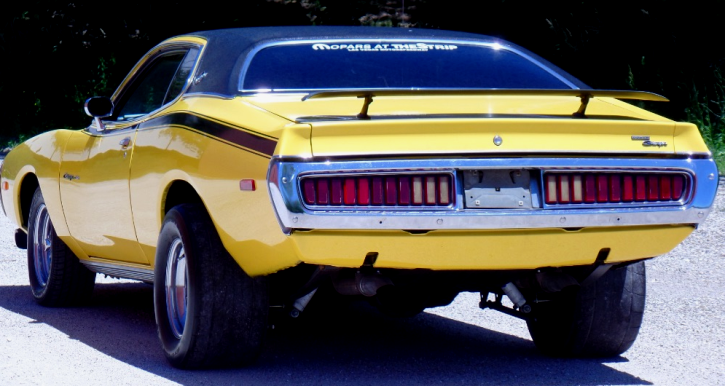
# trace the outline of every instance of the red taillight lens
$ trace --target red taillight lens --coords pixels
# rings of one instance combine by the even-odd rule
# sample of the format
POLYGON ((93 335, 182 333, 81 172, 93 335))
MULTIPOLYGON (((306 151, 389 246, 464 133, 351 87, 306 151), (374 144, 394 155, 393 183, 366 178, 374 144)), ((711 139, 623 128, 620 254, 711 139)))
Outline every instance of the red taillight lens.
POLYGON ((659 179, 657 175, 651 175, 647 177, 647 200, 652 201, 657 201, 659 198, 659 179))
POLYGON ((331 190, 330 203, 333 205, 338 205, 342 204, 343 195, 342 186, 342 180, 339 178, 332 178, 331 181, 331 190))
POLYGON ((620 202, 622 198, 622 190, 621 186, 620 175, 613 174, 610 175, 609 184, 610 189, 609 190, 609 197, 611 202, 620 202))
POLYGON ((399 177, 399 194, 398 203, 401 205, 410 205, 411 201, 411 194, 410 177, 399 177))
POLYGON ((311 179, 303 180, 302 186, 303 190, 303 197, 306 203, 311 204, 316 203, 316 196, 315 181, 311 179))
POLYGON ((600 174, 596 176, 597 184, 597 202, 608 202, 608 195, 609 191, 608 184, 608 176, 604 174, 600 174))
POLYGON ((383 196, 384 192, 383 179, 382 177, 375 177, 371 180, 373 181, 372 186, 372 205, 383 205, 383 196))
POLYGON ((343 200, 346 205, 354 205, 356 202, 356 183, 355 179, 351 178, 345 178, 343 185, 343 200))
POLYGON ((368 178, 357 178, 358 185, 357 194, 358 198, 357 200, 358 204, 363 205, 370 205, 370 183, 368 178))
POLYGON ((316 204, 325 205, 329 203, 329 184, 327 179, 321 179, 317 181, 317 199, 316 204))
POLYGON ((660 196, 662 200, 670 200, 672 196, 672 176, 671 176, 664 175, 660 177, 660 196))
POLYGON ((634 200, 634 183, 632 175, 624 175, 622 178, 623 183, 622 184, 622 201, 626 202, 630 202, 634 200))
POLYGON ((672 187, 672 194, 673 192, 672 199, 675 200, 680 200, 684 193, 685 180, 683 176, 681 175, 675 175, 673 176, 672 187))
POLYGON ((385 205, 395 205, 397 201, 397 186, 395 177, 385 177, 385 205))
POLYGON ((679 202, 685 194, 688 180, 685 174, 676 173, 622 172, 607 172, 579 174, 572 173, 548 172, 544 174, 544 200, 547 205, 609 203, 656 202, 679 202))
POLYGON ((448 206, 453 203, 454 191, 452 176, 447 174, 443 175, 403 175, 390 174, 382 176, 355 175, 338 177, 304 177, 299 184, 302 198, 307 205, 330 206, 347 206, 351 207, 368 206, 448 206))
POLYGON ((635 177, 635 200, 638 201, 644 201, 646 198, 646 192, 645 183, 646 179, 644 175, 639 175, 635 177))
POLYGON ((591 174, 586 174, 584 177, 585 182, 584 191, 585 189, 584 198, 584 203, 591 203, 595 202, 596 198, 596 180, 595 175, 591 174))

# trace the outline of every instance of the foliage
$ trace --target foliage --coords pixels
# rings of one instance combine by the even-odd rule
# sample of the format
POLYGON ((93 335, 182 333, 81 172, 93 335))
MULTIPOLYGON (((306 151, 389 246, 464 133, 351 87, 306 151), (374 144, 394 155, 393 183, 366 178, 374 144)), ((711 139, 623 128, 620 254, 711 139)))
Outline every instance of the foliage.
POLYGON ((61 127, 82 127, 90 121, 82 112, 82 101, 95 94, 109 95, 142 54, 164 38, 192 31, 234 27, 272 25, 353 25, 450 29, 498 36, 527 48, 563 68, 594 88, 646 90, 668 96, 670 103, 646 105, 649 109, 675 120, 690 120, 699 125, 710 147, 722 158, 723 114, 722 74, 725 61, 725 46, 715 43, 708 37, 721 36, 719 2, 693 0, 685 4, 672 0, 588 2, 565 0, 553 3, 524 0, 487 0, 469 1, 429 0, 250 0, 243 2, 207 1, 201 7, 197 2, 129 0, 109 13, 105 3, 82 0, 71 3, 48 0, 37 0, 33 2, 12 2, 4 6, 0 19, 0 69, 5 76, 0 79, 0 94, 5 111, 9 112, 0 131, 0 141, 14 140, 21 135, 61 127))
POLYGON ((691 95, 692 105, 686 108, 687 121, 695 124, 699 127, 705 141, 712 152, 717 163, 718 168, 721 172, 725 172, 725 77, 720 69, 716 69, 714 83, 709 87, 703 87, 699 88, 692 85, 690 89, 691 95))

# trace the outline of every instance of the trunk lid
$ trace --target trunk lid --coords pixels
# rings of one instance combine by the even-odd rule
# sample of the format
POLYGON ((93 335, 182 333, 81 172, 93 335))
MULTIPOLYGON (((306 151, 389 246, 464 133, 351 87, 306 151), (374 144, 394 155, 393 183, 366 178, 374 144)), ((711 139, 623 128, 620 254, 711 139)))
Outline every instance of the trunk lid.
POLYGON ((603 154, 674 154, 675 122, 612 98, 591 98, 586 111, 586 118, 577 118, 571 115, 582 105, 578 97, 563 96, 377 96, 369 106, 370 119, 359 119, 355 116, 363 109, 363 98, 348 97, 302 100, 302 94, 281 96, 259 96, 249 98, 250 103, 291 120, 309 124, 311 128, 311 145, 313 155, 322 157, 380 155, 434 155, 496 153, 503 154, 603 154))

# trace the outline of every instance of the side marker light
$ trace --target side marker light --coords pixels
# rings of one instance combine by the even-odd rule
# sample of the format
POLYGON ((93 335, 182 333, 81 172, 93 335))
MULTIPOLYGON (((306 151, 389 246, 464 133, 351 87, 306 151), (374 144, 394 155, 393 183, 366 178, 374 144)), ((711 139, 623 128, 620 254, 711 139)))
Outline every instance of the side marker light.
POLYGON ((239 187, 240 185, 240 190, 245 191, 255 191, 256 189, 255 180, 251 179, 241 179, 240 182, 239 187))

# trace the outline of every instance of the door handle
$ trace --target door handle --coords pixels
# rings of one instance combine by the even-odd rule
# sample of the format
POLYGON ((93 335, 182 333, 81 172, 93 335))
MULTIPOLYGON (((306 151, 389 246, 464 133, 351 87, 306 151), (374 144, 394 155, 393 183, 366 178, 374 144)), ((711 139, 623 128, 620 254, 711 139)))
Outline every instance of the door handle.
POLYGON ((125 149, 130 145, 131 139, 130 137, 126 137, 120 141, 119 144, 124 149, 125 149))

